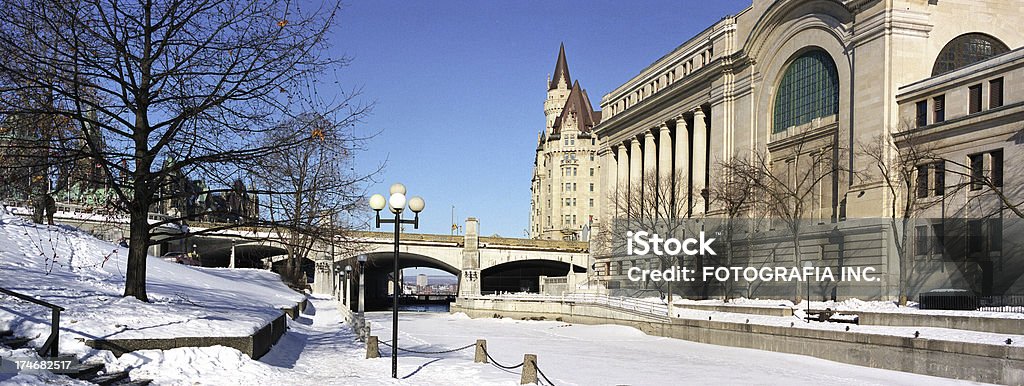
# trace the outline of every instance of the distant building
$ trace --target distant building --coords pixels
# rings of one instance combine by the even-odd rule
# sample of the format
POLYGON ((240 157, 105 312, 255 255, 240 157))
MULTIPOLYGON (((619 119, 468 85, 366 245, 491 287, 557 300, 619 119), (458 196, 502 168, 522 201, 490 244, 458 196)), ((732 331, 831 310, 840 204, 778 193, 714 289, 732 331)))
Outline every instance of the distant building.
POLYGON ((592 130, 601 120, 601 112, 593 109, 585 89, 571 79, 563 44, 560 48, 554 71, 548 82, 547 98, 545 102, 546 128, 539 134, 531 187, 531 208, 529 233, 531 238, 555 240, 579 240, 584 227, 597 220, 597 202, 601 192, 597 155, 598 141, 592 130))
POLYGON ((428 276, 425 274, 418 274, 416 278, 416 285, 418 289, 422 289, 428 286, 429 282, 428 276))

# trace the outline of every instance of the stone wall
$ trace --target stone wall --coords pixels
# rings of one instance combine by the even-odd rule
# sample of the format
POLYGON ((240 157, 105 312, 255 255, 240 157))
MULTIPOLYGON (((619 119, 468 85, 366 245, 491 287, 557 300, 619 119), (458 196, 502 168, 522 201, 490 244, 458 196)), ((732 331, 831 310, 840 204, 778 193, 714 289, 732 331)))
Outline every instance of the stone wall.
POLYGON ((451 305, 451 312, 462 312, 472 317, 491 317, 534 318, 542 316, 548 319, 580 324, 616 324, 634 327, 650 335, 675 338, 704 343, 803 355, 855 365, 980 382, 1007 384, 1024 384, 1024 346, 1002 346, 839 331, 829 331, 700 320, 668 318, 620 310, 601 305, 566 302, 520 301, 505 301, 490 299, 460 299, 451 305))

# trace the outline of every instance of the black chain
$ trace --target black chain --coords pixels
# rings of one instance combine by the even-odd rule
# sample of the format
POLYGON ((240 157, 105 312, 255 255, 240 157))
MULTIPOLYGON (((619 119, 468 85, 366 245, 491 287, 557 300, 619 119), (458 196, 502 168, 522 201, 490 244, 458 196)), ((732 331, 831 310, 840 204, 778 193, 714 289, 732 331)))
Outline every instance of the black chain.
POLYGON ((523 366, 526 362, 523 362, 517 365, 511 366, 507 366, 503 365, 498 362, 491 356, 486 348, 484 350, 485 355, 489 360, 491 364, 499 368, 507 370, 513 370, 523 366))
MULTIPOLYGON (((434 352, 412 350, 399 347, 396 349, 401 351, 420 354, 442 354, 460 351, 477 345, 474 343, 462 347, 439 351, 432 351, 434 352)), ((489 363, 501 369, 508 370, 513 370, 524 366, 525 362, 512 366, 503 365, 493 358, 484 346, 483 351, 485 355, 489 360, 489 363)), ((538 373, 548 385, 554 386, 554 384, 541 370, 535 361, 532 363, 538 373)), ((379 341, 379 343, 389 347, 394 347, 387 341, 379 341)), ((378 348, 378 355, 383 356, 380 351, 378 348)))
MULTIPOLYGON (((473 343, 462 347, 440 351, 420 351, 408 349, 397 347, 397 350, 411 353, 424 354, 441 354, 454 352, 463 350, 472 347, 473 347, 477 344, 473 343)), ((388 343, 388 341, 378 341, 382 344, 389 347, 394 347, 388 343)))
POLYGON ((536 370, 541 377, 546 381, 548 385, 554 386, 554 383, 550 381, 550 380, 541 370, 537 364, 534 360, 533 364, 536 370))

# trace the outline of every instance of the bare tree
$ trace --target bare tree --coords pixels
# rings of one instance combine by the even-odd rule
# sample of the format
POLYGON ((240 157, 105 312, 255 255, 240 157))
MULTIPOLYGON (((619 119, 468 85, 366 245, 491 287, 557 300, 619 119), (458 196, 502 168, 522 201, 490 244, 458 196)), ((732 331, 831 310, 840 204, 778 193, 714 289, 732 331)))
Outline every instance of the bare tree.
MULTIPOLYGON (((364 184, 376 173, 364 174, 357 173, 352 164, 352 154, 361 148, 363 140, 349 129, 361 115, 349 116, 347 120, 336 121, 312 114, 300 116, 283 124, 302 126, 314 139, 290 150, 270 155, 260 161, 255 174, 256 183, 263 189, 280 193, 268 196, 260 203, 271 223, 284 236, 289 258, 282 275, 298 286, 304 276, 301 271, 301 264, 317 247, 329 245, 333 248, 345 248, 355 244, 340 242, 353 227, 351 215, 363 210, 364 184)), ((279 142, 277 131, 264 138, 268 145, 279 142)), ((346 253, 348 250, 335 250, 334 253, 346 253)))
POLYGON ((858 177, 868 182, 880 179, 889 199, 887 204, 888 226, 895 237, 894 241, 899 267, 899 278, 898 289, 900 305, 905 305, 909 295, 909 279, 913 261, 909 247, 910 233, 914 227, 914 221, 922 211, 935 204, 935 200, 924 200, 933 193, 940 196, 948 194, 943 177, 929 188, 928 177, 931 171, 940 176, 944 174, 944 165, 926 145, 914 140, 904 141, 904 145, 898 147, 891 136, 883 133, 875 137, 871 142, 859 144, 861 155, 868 160, 864 170, 858 171, 858 177))
MULTIPOLYGON (((641 230, 657 233, 664 238, 671 237, 682 237, 695 223, 688 218, 691 209, 685 199, 687 175, 680 173, 659 176, 649 173, 641 181, 641 185, 609 193, 609 199, 613 204, 614 212, 612 221, 601 224, 601 229, 595 235, 594 243, 609 246, 612 253, 620 255, 624 253, 624 246, 630 232, 641 230)), ((658 266, 653 268, 667 269, 682 264, 680 257, 665 255, 655 255, 653 253, 644 259, 648 262, 655 262, 658 266)), ((671 301, 671 281, 655 281, 647 283, 656 289, 668 293, 668 300, 671 301)))
MULTIPOLYGON (((111 188, 115 208, 129 214, 129 253, 125 294, 146 301, 146 248, 157 243, 150 233, 164 225, 197 218, 192 213, 152 223, 147 216, 152 207, 175 196, 161 193, 173 174, 201 174, 213 181, 227 181, 259 160, 314 140, 304 128, 279 124, 303 112, 315 110, 328 119, 347 114, 349 97, 322 98, 332 102, 325 105, 309 95, 348 59, 328 55, 326 39, 341 6, 335 0, 320 4, 282 0, 229 1, 225 0, 148 2, 28 0, 9 0, 0 9, 0 18, 6 22, 0 37, 0 114, 7 116, 46 116, 71 122, 75 128, 73 139, 87 145, 80 149, 68 147, 57 153, 63 160, 37 158, 35 164, 49 166, 70 159, 92 158, 100 162, 101 175, 111 188), (53 99, 50 104, 34 104, 18 95, 38 95, 53 99), (260 142, 267 132, 276 132, 277 143, 260 142)), ((233 225, 259 223, 257 218, 245 218, 233 225)))
MULTIPOLYGON (((732 266, 736 252, 735 239, 738 229, 746 225, 747 237, 752 237, 750 226, 759 216, 763 216, 765 210, 761 190, 765 182, 765 175, 761 169, 747 158, 734 156, 727 160, 718 162, 718 168, 720 175, 709 185, 709 204, 721 214, 719 227, 725 247, 718 252, 725 266, 732 266), (743 224, 744 220, 750 223, 743 224)), ((725 284, 725 299, 729 299, 733 293, 733 282, 728 280, 725 284)))
MULTIPOLYGON (((819 147, 813 147, 814 141, 804 138, 805 134, 798 134, 792 138, 792 143, 771 153, 754 151, 750 157, 736 159, 739 164, 735 171, 744 173, 740 178, 757 181, 760 187, 758 191, 764 201, 767 214, 774 220, 781 221, 792 240, 795 266, 802 266, 801 243, 804 224, 822 216, 823 183, 831 178, 839 169, 834 156, 834 144, 823 144, 819 147)), ((796 300, 800 299, 800 282, 794 282, 794 293, 796 300)))

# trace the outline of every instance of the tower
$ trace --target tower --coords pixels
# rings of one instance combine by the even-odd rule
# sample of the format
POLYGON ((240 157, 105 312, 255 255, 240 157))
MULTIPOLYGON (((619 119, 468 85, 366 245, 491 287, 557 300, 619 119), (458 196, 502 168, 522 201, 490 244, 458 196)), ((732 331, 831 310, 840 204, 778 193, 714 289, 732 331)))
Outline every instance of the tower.
POLYGON ((586 91, 570 75, 563 43, 560 47, 554 70, 547 82, 547 97, 544 103, 546 121, 545 130, 539 133, 536 150, 535 165, 531 186, 531 209, 529 234, 531 238, 562 240, 580 240, 585 233, 583 228, 592 224, 597 215, 596 202, 600 193, 598 163, 596 159, 597 140, 592 131, 601 118, 601 112, 593 110, 586 91))

